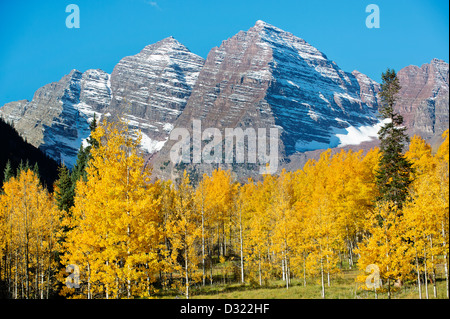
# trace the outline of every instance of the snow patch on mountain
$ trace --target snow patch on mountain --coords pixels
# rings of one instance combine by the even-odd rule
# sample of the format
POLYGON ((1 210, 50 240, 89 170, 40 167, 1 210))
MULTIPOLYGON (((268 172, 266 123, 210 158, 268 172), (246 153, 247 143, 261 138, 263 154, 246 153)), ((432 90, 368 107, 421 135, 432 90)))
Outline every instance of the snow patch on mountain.
POLYGON ((370 141, 378 137, 378 132, 384 124, 389 123, 391 119, 385 119, 373 125, 369 125, 356 127, 351 125, 345 128, 346 133, 338 133, 335 135, 339 140, 339 144, 336 146, 341 147, 349 145, 358 145, 363 142, 370 141))
POLYGON ((147 134, 141 132, 142 137, 141 142, 141 147, 150 154, 152 154, 160 150, 164 145, 167 142, 168 138, 162 141, 154 140, 150 138, 147 134))
POLYGON ((339 147, 342 147, 350 145, 358 145, 364 142, 371 141, 377 138, 378 132, 384 124, 389 123, 391 119, 385 119, 373 125, 367 125, 355 126, 351 125, 346 121, 336 118, 336 122, 344 123, 348 125, 346 128, 331 127, 329 142, 323 142, 315 140, 309 141, 303 140, 301 139, 297 140, 295 147, 297 151, 301 152, 339 147))

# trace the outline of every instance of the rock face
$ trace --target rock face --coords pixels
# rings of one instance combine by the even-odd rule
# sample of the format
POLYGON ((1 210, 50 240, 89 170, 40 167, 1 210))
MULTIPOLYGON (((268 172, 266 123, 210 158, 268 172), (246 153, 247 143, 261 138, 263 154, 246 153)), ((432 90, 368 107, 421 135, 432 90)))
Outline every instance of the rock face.
POLYGON ((7 104, 0 109, 1 116, 14 124, 15 128, 33 145, 40 148, 49 156, 57 161, 63 162, 69 167, 74 166, 78 150, 83 140, 89 136, 89 123, 95 112, 99 117, 102 111, 109 105, 111 93, 109 85, 109 75, 101 70, 89 70, 83 73, 73 69, 70 73, 57 82, 51 83, 37 90, 31 102, 21 101, 7 104))
POLYGON ((449 128, 449 64, 437 59, 433 59, 429 64, 423 64, 420 68, 413 65, 405 67, 398 72, 398 77, 402 88, 399 93, 399 98, 395 109, 403 116, 410 135, 417 134, 427 139, 431 139, 442 134, 445 130, 449 128))
MULTIPOLYGON (((380 121, 376 118, 378 102, 376 94, 379 90, 378 84, 359 72, 349 73, 343 71, 318 50, 303 40, 291 34, 259 20, 247 33, 242 31, 222 43, 220 47, 211 50, 184 111, 175 123, 176 128, 192 129, 192 120, 201 120, 202 128, 213 127, 223 130, 227 128, 267 128, 278 128, 280 133, 279 153, 281 161, 293 153, 353 143, 350 139, 340 138, 347 136, 351 130, 357 131, 362 127, 372 127, 380 121)), ((166 161, 175 142, 168 141, 155 159, 155 169, 163 168, 161 164, 166 161)), ((354 145, 362 141, 354 136, 354 145)), ((359 138, 371 139, 361 133, 359 138)), ((212 165, 203 165, 204 169, 210 169, 212 165)))
POLYGON ((143 145, 150 154, 159 150, 167 139, 174 122, 183 111, 199 73, 204 63, 204 59, 192 53, 184 46, 171 36, 154 44, 146 46, 141 52, 136 55, 123 58, 115 67, 111 75, 111 87, 113 94, 112 100, 108 110, 111 114, 124 114, 123 118, 133 127, 141 129, 143 136, 143 145))

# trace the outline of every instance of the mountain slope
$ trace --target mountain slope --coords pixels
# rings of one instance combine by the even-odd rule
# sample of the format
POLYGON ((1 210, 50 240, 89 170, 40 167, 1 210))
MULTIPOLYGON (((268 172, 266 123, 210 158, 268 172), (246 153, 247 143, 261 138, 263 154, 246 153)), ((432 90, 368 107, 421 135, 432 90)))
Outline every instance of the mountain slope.
POLYGON ((136 55, 123 58, 115 67, 111 75, 111 86, 113 97, 107 111, 114 115, 123 115, 123 119, 129 122, 130 126, 141 130, 143 135, 143 145, 149 154, 159 150, 167 139, 174 122, 183 111, 204 62, 204 59, 192 53, 183 45, 171 36, 151 45, 146 46, 141 52, 136 55))
POLYGON ((68 167, 72 167, 75 163, 78 150, 83 140, 90 136, 89 123, 95 112, 99 118, 110 101, 109 75, 101 70, 89 70, 83 73, 73 69, 69 74, 63 77, 60 81, 51 83, 37 90, 32 101, 22 101, 5 104, 0 110, 0 116, 12 123, 18 132, 26 138, 28 142, 44 151, 49 156, 58 162, 64 162, 68 167))
POLYGON ((2 185, 4 178, 4 172, 6 164, 9 160, 14 173, 19 166, 21 162, 25 165, 27 161, 32 169, 37 162, 41 179, 47 188, 52 189, 54 181, 57 179, 58 175, 57 171, 58 165, 57 163, 48 157, 41 151, 25 141, 14 128, 5 122, 0 117, 0 134, 2 137, 0 140, 0 185, 2 185))
POLYGON ((395 107, 398 112, 403 116, 410 135, 417 134, 429 140, 434 140, 442 134, 445 130, 449 128, 449 64, 437 59, 434 59, 429 63, 424 64, 420 67, 412 65, 401 69, 398 73, 398 77, 402 88, 399 93, 399 99, 395 107))

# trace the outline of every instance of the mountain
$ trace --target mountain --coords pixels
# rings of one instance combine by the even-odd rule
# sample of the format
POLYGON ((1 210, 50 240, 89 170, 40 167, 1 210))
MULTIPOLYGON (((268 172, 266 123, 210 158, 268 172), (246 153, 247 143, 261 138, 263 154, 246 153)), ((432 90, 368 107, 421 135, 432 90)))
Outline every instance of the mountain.
POLYGON ((189 50, 173 38, 167 38, 155 44, 147 46, 137 55, 123 58, 116 66, 111 75, 101 70, 88 70, 84 73, 74 70, 57 82, 51 83, 37 90, 31 101, 24 100, 5 104, 0 110, 0 117, 14 124, 15 128, 33 145, 39 148, 55 160, 63 162, 69 167, 73 167, 79 147, 90 134, 89 125, 95 114, 99 120, 104 116, 108 117, 121 116, 133 130, 141 129, 143 134, 142 145, 145 152, 152 153, 158 150, 164 143, 175 119, 182 111, 190 94, 191 89, 204 62, 202 58, 189 52, 189 50))
POLYGON ((405 67, 398 72, 398 76, 401 87, 398 97, 398 101, 395 107, 397 112, 401 114, 404 118, 409 135, 417 134, 433 143, 445 130, 449 128, 449 64, 441 60, 433 59, 430 63, 424 64, 420 67, 412 65, 405 67))
POLYGON ((0 110, 0 116, 12 123, 18 132, 30 143, 40 149, 57 162, 64 162, 68 167, 72 167, 75 163, 78 150, 83 140, 89 136, 89 121, 96 113, 99 118, 110 102, 111 93, 108 74, 100 70, 89 70, 83 73, 73 69, 69 74, 65 76, 59 81, 48 84, 37 90, 31 101, 25 100, 6 104, 0 110))
POLYGON ((147 152, 151 154, 160 149, 167 139, 175 121, 184 109, 200 71, 204 63, 204 59, 192 53, 184 46, 171 36, 154 44, 146 46, 141 52, 136 55, 123 58, 115 67, 111 75, 112 100, 108 108, 109 114, 122 116, 134 129, 140 129, 142 133, 142 143, 147 152))
POLYGON ((15 173, 20 164, 26 165, 27 162, 32 169, 37 162, 39 169, 39 174, 42 182, 49 190, 53 189, 53 185, 58 176, 58 163, 49 158, 40 150, 25 141, 13 127, 0 118, 0 134, 2 137, 0 140, 0 149, 2 150, 0 153, 0 185, 2 185, 4 178, 4 172, 6 165, 9 159, 11 167, 15 173))
MULTIPOLYGON (((153 164, 155 174, 163 178, 174 178, 186 167, 194 177, 209 172, 219 165, 233 170, 238 177, 256 176, 266 157, 262 156, 257 163, 250 162, 248 155, 243 165, 223 164, 223 158, 229 155, 222 152, 221 164, 171 163, 171 152, 178 141, 169 139, 170 133, 185 129, 193 142, 193 121, 200 121, 202 129, 217 128, 222 143, 227 129, 266 130, 257 136, 266 138, 268 152, 272 129, 276 129, 279 138, 277 167, 299 168, 306 159, 328 148, 369 148, 377 144, 377 132, 382 123, 377 116, 379 84, 358 71, 348 72, 341 69, 323 53, 299 37, 262 21, 258 21, 248 31, 241 31, 210 51, 206 60, 194 54, 172 37, 147 46, 135 55, 122 58, 110 74, 100 70, 72 71, 57 82, 51 83, 37 90, 31 101, 22 100, 5 104, 0 110, 0 116, 12 123, 23 137, 57 161, 64 161, 70 168, 74 163, 78 149, 89 134, 89 123, 94 115, 112 120, 119 117, 126 121, 131 129, 142 131, 142 148, 147 155, 146 160, 153 164)), ((409 66, 397 71, 402 86, 396 108, 404 117, 409 134, 419 134, 431 141, 448 127, 448 63, 435 59, 421 67, 409 66)), ((245 144, 244 151, 256 150, 251 145, 245 144)), ((189 157, 194 157, 192 143, 189 157)))
MULTIPOLYGON (((335 62, 331 61, 321 52, 302 39, 262 21, 258 21, 254 26, 246 32, 242 31, 211 50, 201 71, 185 109, 175 123, 175 128, 186 128, 192 131, 192 119, 201 120, 202 128, 213 127, 220 129, 224 137, 224 128, 266 128, 266 133, 271 128, 278 128, 280 135, 279 151, 281 162, 294 153, 359 143, 375 137, 380 120, 376 117, 378 102, 376 94, 379 90, 378 84, 359 72, 348 73, 340 69, 335 62)), ((172 176, 171 166, 164 165, 172 148, 176 141, 168 141, 154 159, 154 165, 159 174, 172 176)), ((201 168, 199 174, 212 169, 212 165, 195 165, 201 168)), ((250 166, 244 166, 244 172, 250 166)))

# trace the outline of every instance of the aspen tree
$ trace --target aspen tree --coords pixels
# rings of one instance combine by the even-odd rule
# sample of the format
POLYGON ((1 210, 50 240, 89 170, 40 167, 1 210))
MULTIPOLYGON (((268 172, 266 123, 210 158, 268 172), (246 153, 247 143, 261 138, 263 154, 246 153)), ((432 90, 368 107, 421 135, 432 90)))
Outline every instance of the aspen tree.
POLYGON ((414 252, 408 243, 405 239, 406 233, 406 224, 402 215, 397 212, 397 206, 393 203, 387 202, 377 203, 377 206, 367 215, 367 228, 369 232, 357 250, 360 256, 358 263, 359 268, 363 273, 368 265, 376 265, 379 269, 379 273, 384 289, 387 291, 389 300, 392 295, 393 284, 398 280, 404 280, 409 278, 413 268, 414 252))
POLYGON ((48 297, 51 289, 53 292, 54 276, 56 269, 56 264, 54 258, 54 252, 59 232, 58 211, 49 193, 40 184, 38 177, 31 169, 18 171, 18 177, 11 177, 3 186, 3 192, 0 196, 0 226, 2 233, 0 237, 1 250, 9 269, 5 279, 9 284, 9 291, 12 298, 41 298, 48 297))
POLYGON ((73 217, 70 222, 72 229, 68 234, 64 259, 65 263, 78 265, 83 271, 84 281, 88 283, 81 289, 85 297, 101 296, 105 298, 132 298, 136 296, 149 296, 153 290, 148 280, 158 271, 158 251, 161 235, 159 231, 160 217, 159 183, 150 181, 151 171, 144 167, 144 163, 139 151, 140 135, 134 140, 125 125, 104 122, 92 134, 92 138, 99 142, 98 147, 91 149, 92 158, 86 167, 87 181, 81 179, 77 182, 73 217))
POLYGON ((186 299, 190 299, 190 286, 200 279, 197 272, 197 266, 199 262, 198 245, 198 240, 201 239, 201 218, 195 209, 193 187, 190 185, 189 176, 185 170, 183 176, 176 190, 174 201, 174 210, 170 217, 166 225, 167 233, 172 247, 171 258, 173 270, 178 272, 183 275, 180 279, 184 280, 184 288, 184 292, 186 299))
MULTIPOLYGON (((421 257, 424 261, 423 269, 424 273, 425 294, 427 299, 429 298, 428 291, 428 278, 430 274, 433 285, 433 294, 436 299, 437 295, 436 277, 437 267, 437 256, 444 255, 444 267, 446 267, 447 261, 447 244, 446 233, 442 226, 448 223, 448 198, 443 198, 441 194, 446 192, 441 187, 441 179, 447 175, 444 170, 439 170, 439 155, 434 157, 431 153, 431 146, 425 142, 422 138, 415 136, 411 141, 411 145, 406 155, 410 160, 415 170, 415 179, 412 185, 411 196, 411 202, 407 204, 405 211, 410 229, 410 233, 413 239, 412 243, 415 247, 417 258, 421 257)), ((418 285, 420 285, 420 266, 418 261, 416 261, 416 266, 418 277, 418 285)), ((421 290, 418 295, 421 296, 421 290)))
POLYGON ((292 249, 292 243, 294 239, 292 236, 292 220, 294 199, 293 194, 292 179, 291 174, 283 170, 277 178, 276 185, 273 195, 274 199, 272 207, 272 212, 274 222, 273 229, 274 252, 278 254, 281 261, 282 278, 285 282, 286 287, 288 290, 290 284, 291 272, 290 268, 292 249))

